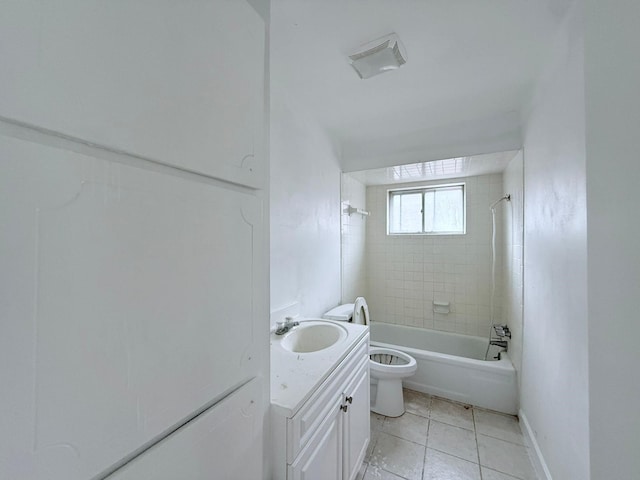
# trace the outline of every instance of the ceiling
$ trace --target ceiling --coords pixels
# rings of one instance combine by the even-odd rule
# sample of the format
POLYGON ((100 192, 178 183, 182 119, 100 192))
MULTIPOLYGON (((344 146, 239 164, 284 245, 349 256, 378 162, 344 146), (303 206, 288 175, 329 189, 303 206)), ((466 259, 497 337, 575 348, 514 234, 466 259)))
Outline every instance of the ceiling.
POLYGON ((384 185, 428 181, 484 175, 502 172, 517 153, 517 150, 472 156, 460 157, 424 162, 352 172, 348 174, 365 185, 384 185))
POLYGON ((305 111, 326 131, 341 154, 345 171, 520 148, 520 115, 549 53, 549 47, 566 11, 568 0, 272 0, 270 52, 271 86, 273 94, 305 111), (399 69, 362 81, 348 63, 347 56, 361 45, 392 32, 398 34, 407 51, 407 63, 399 69))

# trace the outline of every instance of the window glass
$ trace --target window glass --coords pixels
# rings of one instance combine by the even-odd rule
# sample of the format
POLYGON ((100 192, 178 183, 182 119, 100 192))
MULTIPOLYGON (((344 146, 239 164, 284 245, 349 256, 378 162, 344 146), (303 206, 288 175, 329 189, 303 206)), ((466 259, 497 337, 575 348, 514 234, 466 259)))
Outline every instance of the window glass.
POLYGON ((422 193, 400 193, 402 194, 392 195, 391 199, 391 228, 393 232, 400 233, 422 233, 422 193))
POLYGON ((388 234, 465 234, 465 207, 464 184, 456 185, 449 185, 389 191, 388 204, 389 225, 388 234))
POLYGON ((433 231, 440 232, 459 232, 463 230, 463 192, 461 187, 454 188, 445 188, 434 191, 435 197, 435 202, 433 210, 433 231))

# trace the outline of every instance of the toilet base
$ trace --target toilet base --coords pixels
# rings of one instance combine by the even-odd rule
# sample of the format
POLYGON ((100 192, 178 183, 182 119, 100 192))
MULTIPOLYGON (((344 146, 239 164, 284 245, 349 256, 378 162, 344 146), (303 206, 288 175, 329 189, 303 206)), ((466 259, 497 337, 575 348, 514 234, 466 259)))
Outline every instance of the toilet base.
POLYGON ((385 416, 396 417, 403 415, 405 411, 403 397, 402 382, 401 378, 387 379, 383 379, 379 378, 377 384, 377 390, 375 396, 375 401, 371 407, 371 411, 385 416))

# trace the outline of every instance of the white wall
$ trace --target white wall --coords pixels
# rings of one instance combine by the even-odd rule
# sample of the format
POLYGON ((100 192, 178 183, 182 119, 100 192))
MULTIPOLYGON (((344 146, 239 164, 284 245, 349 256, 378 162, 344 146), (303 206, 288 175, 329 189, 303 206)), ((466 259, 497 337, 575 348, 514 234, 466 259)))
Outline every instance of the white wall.
MULTIPOLYGON (((339 303, 341 298, 340 275, 340 169, 337 157, 327 137, 314 121, 305 116, 302 108, 288 104, 285 95, 274 89, 271 98, 271 135, 270 139, 271 159, 271 237, 271 311, 293 302, 299 302, 301 314, 305 316, 318 316, 339 303)), ((273 43, 272 55, 277 55, 277 43, 273 43)))
POLYGON ((528 423, 553 478, 565 480, 583 480, 589 478, 588 378, 587 363, 587 270, 587 238, 584 109, 583 46, 580 8, 574 8, 562 30, 553 49, 554 55, 548 70, 539 85, 526 126, 524 145, 525 218, 524 337, 521 386, 521 411, 528 423))
POLYGON ((523 248, 524 238, 524 187, 523 182, 524 157, 521 150, 510 162, 503 173, 503 191, 511 195, 511 201, 503 205, 503 243, 504 267, 503 282, 504 286, 503 303, 503 322, 509 325, 512 335, 509 345, 509 355, 518 373, 519 382, 522 369, 523 298, 524 264, 523 248))
MULTIPOLYGON (((503 195, 502 173, 472 177, 427 182, 374 186, 367 187, 367 205, 372 214, 367 220, 367 292, 372 320, 474 335, 487 335, 490 324, 491 272, 491 218, 490 205, 503 195), (387 235, 387 189, 392 188, 452 183, 465 182, 467 199, 467 233, 463 235, 387 235), (433 300, 450 302, 451 313, 447 314, 433 313, 433 300)), ((500 322, 502 318, 502 213, 504 205, 497 207, 495 322, 500 322)))
POLYGON ((366 210, 366 186, 348 174, 342 174, 341 230, 342 278, 342 303, 351 303, 359 296, 366 296, 366 272, 365 251, 366 229, 367 217, 354 213, 350 215, 345 211, 349 206, 360 209, 366 210))
POLYGON ((640 145, 638 141, 640 124, 640 63, 638 59, 640 2, 629 0, 613 3, 585 0, 585 64, 586 86, 587 175, 589 282, 588 293, 589 317, 589 381, 591 461, 591 477, 595 480, 607 478, 625 479, 640 478, 640 410, 636 407, 640 401, 640 316, 638 307, 640 295, 640 229, 638 209, 638 188, 640 184, 640 145))

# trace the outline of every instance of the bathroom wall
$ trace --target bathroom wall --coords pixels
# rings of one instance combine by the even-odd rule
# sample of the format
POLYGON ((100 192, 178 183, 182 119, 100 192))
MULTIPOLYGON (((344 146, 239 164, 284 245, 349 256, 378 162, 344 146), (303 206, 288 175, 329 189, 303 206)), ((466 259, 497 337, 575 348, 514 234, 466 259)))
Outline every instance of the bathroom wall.
MULTIPOLYGON (((521 388, 521 421, 527 426, 552 478, 567 480, 589 479, 589 420, 587 325, 587 243, 584 88, 582 18, 580 4, 575 4, 552 48, 553 55, 546 72, 540 81, 526 123, 524 146, 524 217, 525 221, 524 256, 524 319, 521 388)), ((613 478, 631 478, 613 474, 613 478)), ((619 394, 612 389, 607 395, 619 394)), ((611 478, 605 475, 593 478, 611 478)), ((599 353, 606 351, 599 346, 599 353)))
POLYGON ((366 227, 367 217, 356 213, 349 215, 345 210, 349 206, 366 210, 366 186, 348 174, 343 174, 341 186, 341 228, 342 280, 342 303, 352 303, 357 296, 366 296, 366 272, 365 251, 366 227))
MULTIPOLYGON (((367 296, 372 320, 474 335, 487 335, 490 323, 491 271, 491 219, 490 204, 504 194, 502 173, 473 177, 397 185, 369 186, 367 190, 367 207, 371 213, 366 226, 367 296), (387 204, 387 190, 391 188, 452 183, 465 182, 467 186, 467 235, 413 235, 391 236, 386 234, 387 204), (450 302, 451 310, 450 314, 434 314, 433 300, 450 302)), ((503 204, 497 209, 495 322, 502 320, 502 234, 501 236, 503 204)))
POLYGON ((524 218, 524 190, 523 180, 524 158, 522 150, 510 161, 503 173, 503 192, 511 194, 511 201, 503 206, 503 255, 504 259, 503 282, 503 321, 510 327, 512 335, 509 345, 509 355, 518 373, 518 382, 522 368, 523 292, 524 272, 523 268, 524 218))
POLYGON ((588 241, 589 369, 589 391, 591 458, 591 478, 595 480, 606 478, 632 479, 640 477, 639 441, 640 437, 640 384, 638 372, 640 368, 640 325, 638 309, 640 294, 640 273, 638 195, 640 176, 638 129, 640 125, 640 64, 638 60, 640 2, 633 0, 615 2, 615 8, 606 2, 585 0, 586 146, 588 222, 588 241))
MULTIPOLYGON (((340 184, 341 172, 337 155, 327 137, 314 121, 305 115, 303 107, 276 88, 272 88, 271 103, 271 135, 270 140, 271 170, 270 174, 271 186, 270 204, 271 220, 271 311, 276 310, 293 302, 299 302, 300 314, 307 316, 316 316, 339 304, 341 298, 340 275, 340 184)), ((277 38, 272 38, 272 56, 277 56, 277 38)))

